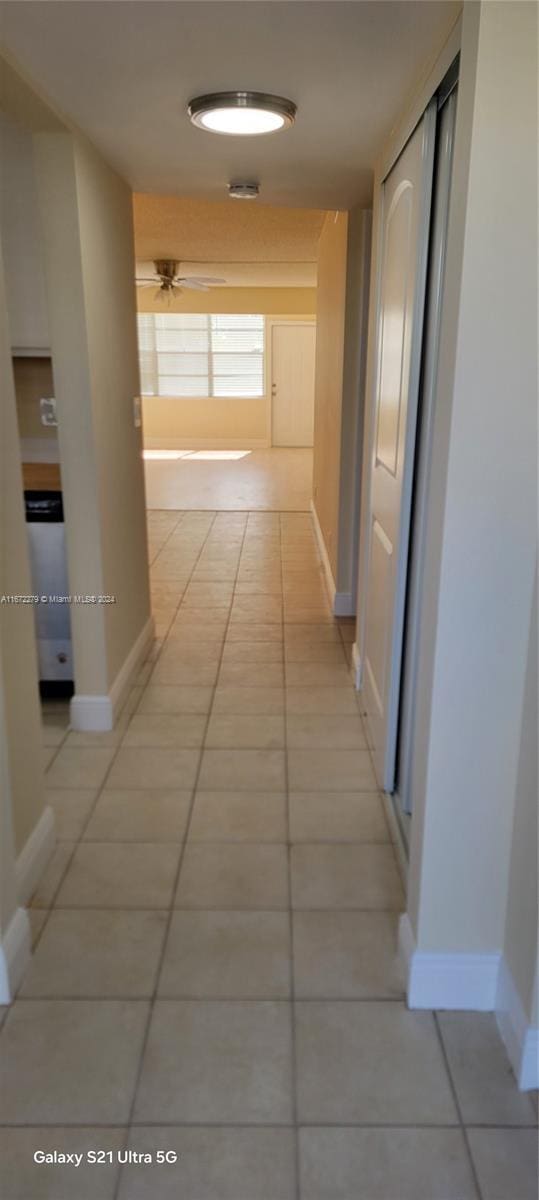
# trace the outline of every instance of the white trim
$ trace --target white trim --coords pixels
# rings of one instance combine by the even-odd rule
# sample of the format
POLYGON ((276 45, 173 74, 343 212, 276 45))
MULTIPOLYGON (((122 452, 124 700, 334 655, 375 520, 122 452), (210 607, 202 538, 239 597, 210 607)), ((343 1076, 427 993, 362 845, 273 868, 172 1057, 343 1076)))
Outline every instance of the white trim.
POLYGON ((520 1090, 538 1089, 539 1085, 539 1029, 529 1024, 520 998, 506 960, 502 958, 500 969, 495 1008, 498 1028, 516 1077, 520 1090))
POLYGON ((352 593, 337 591, 323 535, 314 502, 311 498, 310 506, 316 539, 323 566, 326 586, 333 614, 338 617, 354 616, 356 611, 352 593))
POLYGON ((404 914, 399 921, 399 949, 407 969, 407 1002, 410 1009, 438 1009, 484 1011, 493 1011, 495 1007, 501 956, 499 952, 482 954, 421 952, 416 949, 415 938, 408 914, 404 914))
POLYGON ((117 675, 108 694, 98 695, 84 695, 76 694, 72 697, 70 705, 70 722, 72 729, 79 731, 106 732, 113 729, 115 716, 121 708, 134 676, 144 658, 149 645, 154 636, 154 622, 151 616, 147 621, 132 647, 117 675))
POLYGON ((415 95, 394 128, 375 167, 375 185, 387 176, 410 138, 428 106, 461 49, 462 33, 462 14, 458 15, 453 26, 448 32, 446 41, 429 70, 427 75, 421 82, 415 95))
POLYGON ((359 691, 362 689, 362 666, 360 653, 357 641, 354 641, 352 648, 352 661, 354 677, 354 685, 356 690, 359 691))
POLYGON ((22 904, 26 904, 33 894, 54 849, 56 841, 54 813, 52 807, 46 806, 16 861, 15 871, 18 901, 22 904))
POLYGON ((31 959, 31 932, 29 919, 25 908, 19 907, 15 912, 0 943, 0 1004, 7 1004, 12 1001, 31 959))
POLYGON ((143 440, 143 449, 152 450, 199 450, 238 449, 253 450, 270 448, 271 442, 266 438, 232 438, 224 437, 204 438, 170 437, 153 437, 145 436, 143 440))
POLYGON ((324 571, 326 586, 331 606, 333 612, 335 612, 336 587, 323 535, 316 510, 314 500, 311 499, 310 506, 316 539, 321 558, 324 571))
POLYGON ((106 732, 112 729, 114 716, 112 702, 109 695, 94 695, 74 694, 70 702, 70 725, 73 730, 88 732, 106 732))
POLYGON ((144 659, 149 646, 154 637, 154 618, 150 616, 146 622, 127 656, 110 689, 109 695, 112 703, 114 714, 118 712, 126 698, 126 693, 131 685, 133 678, 144 659))
POLYGON ((349 590, 348 592, 335 592, 333 611, 335 616, 347 617, 355 615, 355 606, 352 594, 349 590))
POLYGON ((408 852, 408 848, 404 839, 403 832, 396 813, 394 803, 395 795, 384 792, 380 792, 385 815, 394 849, 405 895, 406 895, 408 887, 409 863, 408 852))

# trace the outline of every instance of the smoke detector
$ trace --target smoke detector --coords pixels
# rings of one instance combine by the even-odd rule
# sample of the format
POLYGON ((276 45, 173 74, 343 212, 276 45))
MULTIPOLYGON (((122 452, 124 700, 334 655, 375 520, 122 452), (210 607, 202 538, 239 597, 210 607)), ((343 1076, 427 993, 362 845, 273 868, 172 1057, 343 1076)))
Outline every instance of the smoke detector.
POLYGON ((256 199, 259 194, 259 184, 255 182, 233 182, 228 185, 228 193, 230 198, 247 199, 256 199))

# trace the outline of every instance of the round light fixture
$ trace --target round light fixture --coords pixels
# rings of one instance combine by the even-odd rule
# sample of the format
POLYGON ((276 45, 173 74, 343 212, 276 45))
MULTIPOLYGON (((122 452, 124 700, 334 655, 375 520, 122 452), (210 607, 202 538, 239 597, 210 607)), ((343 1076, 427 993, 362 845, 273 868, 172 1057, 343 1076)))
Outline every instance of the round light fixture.
POLYGON ((228 185, 228 194, 230 198, 244 199, 248 200, 257 198, 259 194, 259 184, 255 182, 233 182, 228 185))
POLYGON ((248 91, 234 91, 209 94, 194 98, 188 105, 188 113, 193 124, 207 131, 230 136, 255 136, 273 132, 290 127, 294 122, 297 109, 293 102, 285 98, 268 94, 248 91))

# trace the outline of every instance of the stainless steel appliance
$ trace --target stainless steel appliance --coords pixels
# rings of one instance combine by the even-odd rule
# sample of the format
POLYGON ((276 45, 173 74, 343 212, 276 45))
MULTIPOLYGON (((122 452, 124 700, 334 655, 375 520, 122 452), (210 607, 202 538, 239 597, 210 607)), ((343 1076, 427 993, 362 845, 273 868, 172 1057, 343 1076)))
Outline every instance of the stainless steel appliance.
POLYGON ((62 492, 57 491, 33 491, 25 491, 26 519, 28 530, 33 593, 38 598, 35 607, 35 615, 40 681, 44 683, 59 682, 68 683, 73 680, 73 671, 69 595, 67 572, 62 492))

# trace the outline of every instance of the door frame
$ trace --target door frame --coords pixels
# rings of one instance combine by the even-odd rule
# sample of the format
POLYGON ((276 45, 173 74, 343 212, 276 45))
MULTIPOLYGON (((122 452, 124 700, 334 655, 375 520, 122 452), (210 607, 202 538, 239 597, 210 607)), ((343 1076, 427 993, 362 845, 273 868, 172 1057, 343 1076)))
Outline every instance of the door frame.
POLYGON ((270 316, 266 317, 266 344, 265 367, 265 385, 267 408, 267 417, 268 443, 270 447, 274 447, 273 434, 273 400, 272 387, 273 365, 273 329, 277 326, 305 326, 312 327, 316 330, 316 317, 312 315, 293 317, 270 316))

